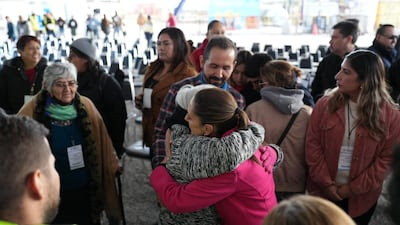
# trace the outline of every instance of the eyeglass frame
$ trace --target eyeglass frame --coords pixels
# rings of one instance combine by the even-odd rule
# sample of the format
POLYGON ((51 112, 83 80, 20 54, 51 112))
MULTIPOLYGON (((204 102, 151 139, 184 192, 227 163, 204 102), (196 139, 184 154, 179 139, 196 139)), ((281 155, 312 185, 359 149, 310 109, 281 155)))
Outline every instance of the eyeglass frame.
POLYGON ((77 81, 73 80, 70 80, 65 82, 59 81, 54 82, 53 87, 60 88, 64 89, 68 87, 71 88, 76 88, 78 86, 77 81))
POLYGON ((396 35, 392 35, 390 36, 382 34, 380 35, 383 36, 388 39, 393 40, 397 40, 400 38, 396 35))

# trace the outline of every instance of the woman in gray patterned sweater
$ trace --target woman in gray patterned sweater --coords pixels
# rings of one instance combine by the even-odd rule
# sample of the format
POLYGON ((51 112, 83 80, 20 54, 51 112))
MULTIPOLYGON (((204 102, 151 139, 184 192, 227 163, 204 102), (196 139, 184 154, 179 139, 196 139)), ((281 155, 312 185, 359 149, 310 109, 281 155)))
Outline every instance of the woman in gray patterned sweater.
MULTIPOLYGON (((261 144, 264 136, 264 128, 254 123, 249 123, 245 112, 237 108, 237 104, 229 93, 217 88, 201 90, 190 105, 188 114, 185 118, 189 123, 190 131, 186 126, 178 125, 172 125, 172 135, 171 156, 165 167, 156 168, 151 176, 151 183, 165 207, 161 208, 159 224, 252 224, 256 223, 261 224, 263 218, 276 203, 274 192, 274 185, 271 171, 265 172, 259 161, 254 155, 261 144), (196 186, 195 182, 189 183, 198 178, 212 185, 204 185, 196 186), (212 179, 223 180, 222 187, 220 182, 214 185, 212 179), (178 190, 183 187, 178 183, 188 185, 182 193, 178 190), (252 174, 244 172, 251 169, 252 174), (228 186, 237 190, 228 190, 228 186), (246 191, 243 191, 243 186, 246 186, 246 191)), ((263 147, 264 155, 271 155, 267 164, 275 164, 277 155, 271 148, 263 147)), ((179 91, 176 99, 179 100, 179 91)))

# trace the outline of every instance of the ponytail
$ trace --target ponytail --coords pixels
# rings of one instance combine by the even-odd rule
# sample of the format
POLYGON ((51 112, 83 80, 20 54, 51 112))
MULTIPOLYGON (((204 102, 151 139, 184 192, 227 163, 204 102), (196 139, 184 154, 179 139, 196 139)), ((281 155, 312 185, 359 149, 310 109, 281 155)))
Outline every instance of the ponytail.
POLYGON ((248 129, 249 121, 249 119, 247 115, 243 109, 237 108, 235 111, 235 115, 237 118, 237 129, 242 130, 248 129))

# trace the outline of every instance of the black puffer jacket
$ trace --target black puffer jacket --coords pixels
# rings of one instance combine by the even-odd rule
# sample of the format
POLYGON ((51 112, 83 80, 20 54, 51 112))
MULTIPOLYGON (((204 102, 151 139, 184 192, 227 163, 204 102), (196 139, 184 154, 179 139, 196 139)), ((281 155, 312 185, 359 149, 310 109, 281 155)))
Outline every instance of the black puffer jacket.
POLYGON ((36 71, 34 81, 31 85, 26 74, 23 66, 23 62, 21 57, 15 57, 15 58, 8 60, 4 63, 3 67, 0 72, 0 107, 4 109, 7 114, 16 114, 24 103, 24 95, 33 95, 40 91, 42 86, 43 74, 44 70, 47 65, 47 60, 43 57, 39 62, 36 67, 36 71))
POLYGON ((124 98, 123 97, 121 88, 115 79, 101 70, 96 70, 93 72, 88 72, 78 73, 78 92, 82 95, 88 97, 93 102, 103 118, 114 147, 119 157, 122 155, 123 151, 124 134, 127 116, 124 98))

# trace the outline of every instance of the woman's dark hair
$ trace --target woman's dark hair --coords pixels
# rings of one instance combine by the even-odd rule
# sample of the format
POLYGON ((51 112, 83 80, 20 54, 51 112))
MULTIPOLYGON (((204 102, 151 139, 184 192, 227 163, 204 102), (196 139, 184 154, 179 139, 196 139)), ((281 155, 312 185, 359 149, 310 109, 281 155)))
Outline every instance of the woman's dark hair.
POLYGON ((246 64, 245 71, 244 75, 249 78, 259 78, 260 76, 260 71, 263 66, 267 63, 272 60, 272 57, 265 53, 256 53, 250 57, 247 61, 246 64))
POLYGON ((236 101, 232 95, 228 92, 222 89, 216 88, 212 88, 199 91, 195 96, 193 100, 193 109, 194 113, 198 116, 202 124, 210 124, 214 126, 215 130, 214 136, 220 137, 226 132, 231 129, 235 128, 240 129, 247 129, 249 121, 247 114, 241 109, 239 109, 236 101))
POLYGON ((166 34, 171 38, 174 43, 174 58, 172 63, 171 68, 175 68, 178 64, 184 61, 187 64, 191 64, 190 58, 189 55, 189 48, 183 32, 179 28, 173 27, 168 27, 161 30, 158 36, 158 39, 162 34, 166 34))
POLYGON ((40 40, 35 36, 28 35, 25 35, 21 36, 18 40, 16 44, 17 49, 21 51, 23 51, 25 47, 30 41, 34 41, 38 43, 40 45, 41 45, 40 40))
MULTIPOLYGON (((168 27, 163 29, 162 29, 158 35, 158 39, 162 34, 167 34, 171 39, 173 41, 174 49, 174 58, 169 69, 171 71, 172 71, 181 63, 183 63, 187 65, 192 65, 192 63, 190 59, 189 51, 189 47, 184 35, 184 34, 179 28, 173 27, 168 27)), ((164 64, 159 58, 152 63, 150 67, 148 67, 148 71, 151 75, 156 73, 162 69, 164 65, 164 64)))
POLYGON ((242 64, 246 64, 247 61, 251 58, 252 54, 250 51, 245 50, 241 50, 237 53, 236 60, 236 66, 242 64))

